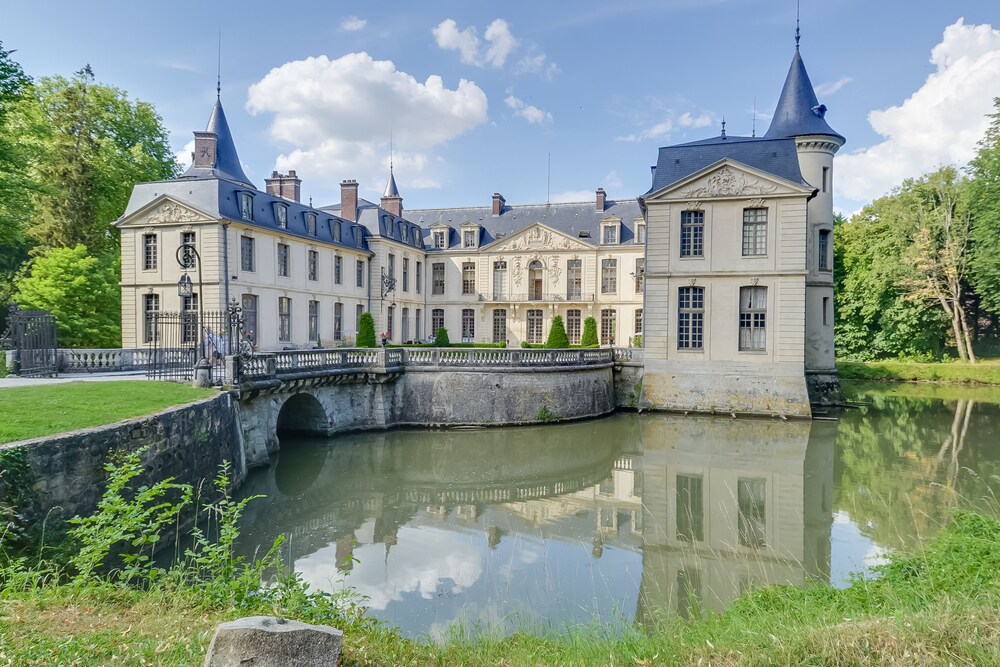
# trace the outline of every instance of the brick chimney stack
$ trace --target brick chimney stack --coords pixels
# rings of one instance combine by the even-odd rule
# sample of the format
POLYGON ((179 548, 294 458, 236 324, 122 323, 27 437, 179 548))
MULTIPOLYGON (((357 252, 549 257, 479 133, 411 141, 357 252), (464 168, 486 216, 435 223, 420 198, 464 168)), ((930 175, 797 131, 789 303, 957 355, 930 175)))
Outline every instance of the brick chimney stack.
POLYGON ((273 170, 271 178, 265 179, 266 191, 269 195, 276 196, 299 203, 301 194, 301 179, 297 178, 295 170, 291 170, 285 175, 273 170))
POLYGON ((358 212, 358 184, 356 180, 352 179, 345 179, 341 184, 341 206, 340 217, 351 222, 357 222, 358 212))
POLYGON ((492 215, 497 216, 502 214, 504 208, 505 202, 505 198, 498 192, 493 194, 492 199, 492 215))
POLYGON ((382 196, 380 203, 381 208, 398 217, 402 217, 402 198, 398 195, 382 196))
POLYGON ((199 132, 194 132, 195 140, 195 149, 193 155, 193 166, 198 167, 213 168, 216 166, 217 144, 217 135, 213 132, 199 132))
POLYGON ((606 192, 602 187, 598 187, 596 191, 596 212, 603 212, 606 207, 606 192))

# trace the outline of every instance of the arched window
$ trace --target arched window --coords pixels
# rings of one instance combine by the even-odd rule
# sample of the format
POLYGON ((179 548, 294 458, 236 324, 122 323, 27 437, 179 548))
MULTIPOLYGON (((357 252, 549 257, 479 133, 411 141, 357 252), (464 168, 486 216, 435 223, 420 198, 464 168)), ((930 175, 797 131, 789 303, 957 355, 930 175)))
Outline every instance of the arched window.
POLYGON ((507 339, 507 324, 506 319, 507 313, 505 309, 497 309, 493 311, 493 332, 492 343, 504 343, 507 339))
POLYGON ((528 266, 528 274, 529 300, 543 300, 543 274, 544 272, 542 264, 539 260, 534 260, 528 266))

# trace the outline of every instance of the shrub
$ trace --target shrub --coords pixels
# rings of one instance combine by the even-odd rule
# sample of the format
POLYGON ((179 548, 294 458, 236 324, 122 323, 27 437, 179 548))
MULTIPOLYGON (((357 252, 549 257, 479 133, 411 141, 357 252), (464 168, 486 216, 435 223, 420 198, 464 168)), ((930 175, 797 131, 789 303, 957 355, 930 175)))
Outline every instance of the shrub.
POLYGON ((376 347, 376 341, 374 320, 372 315, 368 312, 363 312, 359 319, 358 326, 358 332, 356 342, 356 347, 364 347, 371 348, 376 347))
POLYGON ((581 342, 581 347, 596 347, 599 345, 599 341, 597 331, 597 324, 594 317, 587 317, 584 322, 584 327, 581 342))
POLYGON ((446 347, 450 345, 449 337, 447 329, 444 327, 440 327, 437 331, 435 336, 434 347, 446 347))
POLYGON ((564 349, 569 347, 569 340, 561 316, 556 315, 553 319, 547 340, 545 344, 546 348, 564 349))

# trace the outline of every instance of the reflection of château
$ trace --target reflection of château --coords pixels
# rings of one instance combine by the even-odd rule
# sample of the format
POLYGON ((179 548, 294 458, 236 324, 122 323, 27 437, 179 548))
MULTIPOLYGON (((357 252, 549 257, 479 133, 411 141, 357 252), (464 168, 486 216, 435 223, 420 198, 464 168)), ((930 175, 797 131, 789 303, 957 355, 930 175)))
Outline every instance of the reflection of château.
MULTIPOLYGON (((395 432, 338 439, 332 447, 283 447, 274 473, 250 479, 246 492, 269 495, 248 508, 248 525, 289 533, 296 556, 310 555, 335 543, 335 563, 330 563, 329 579, 352 568, 354 550, 361 544, 385 544, 386 553, 398 544, 398 530, 405 525, 429 525, 454 531, 483 533, 483 544, 495 549, 507 535, 537 534, 546 539, 587 544, 592 556, 600 559, 608 548, 642 552, 642 573, 636 618, 649 624, 669 613, 691 614, 697 609, 721 609, 747 589, 769 583, 796 583, 829 577, 833 433, 826 424, 629 415, 617 417, 612 439, 593 439, 591 423, 571 424, 556 428, 511 429, 421 434, 395 432)), ((274 535, 249 536, 264 543, 274 535)))

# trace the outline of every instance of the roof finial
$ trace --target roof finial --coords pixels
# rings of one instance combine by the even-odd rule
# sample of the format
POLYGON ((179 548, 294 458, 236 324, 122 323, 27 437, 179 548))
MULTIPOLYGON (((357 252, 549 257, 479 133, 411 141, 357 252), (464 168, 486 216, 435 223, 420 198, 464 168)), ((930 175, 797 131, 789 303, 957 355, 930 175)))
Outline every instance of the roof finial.
POLYGON ((798 51, 799 47, 800 37, 800 0, 797 0, 796 9, 796 23, 795 40, 796 50, 798 51))
POLYGON ((217 100, 221 99, 221 26, 219 30, 218 43, 218 49, 217 72, 217 100))
POLYGON ((393 133, 390 127, 390 174, 393 170, 393 133))
POLYGON ((721 124, 722 126, 721 134, 721 138, 724 139, 726 138, 726 132, 725 128, 726 124, 725 118, 724 116, 721 124))

